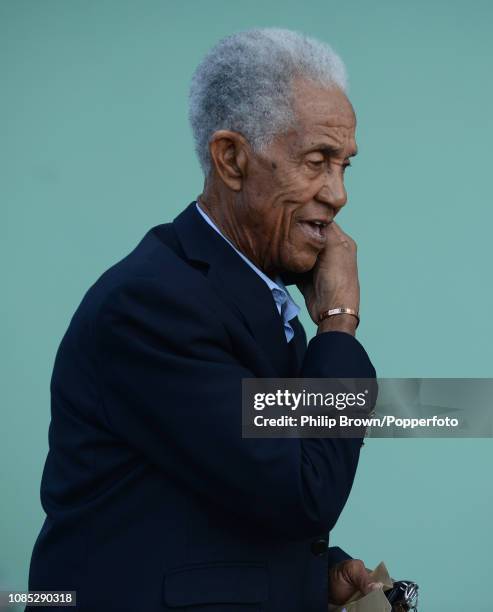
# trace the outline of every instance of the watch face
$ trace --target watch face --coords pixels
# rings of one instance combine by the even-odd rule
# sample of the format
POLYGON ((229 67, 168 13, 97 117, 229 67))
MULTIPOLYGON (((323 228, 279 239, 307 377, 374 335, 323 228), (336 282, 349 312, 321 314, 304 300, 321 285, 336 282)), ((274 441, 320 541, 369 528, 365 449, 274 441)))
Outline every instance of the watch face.
POLYGON ((402 612, 417 611, 418 599, 418 586, 416 583, 409 581, 399 581, 394 583, 393 588, 385 592, 386 597, 392 605, 392 612, 402 612))

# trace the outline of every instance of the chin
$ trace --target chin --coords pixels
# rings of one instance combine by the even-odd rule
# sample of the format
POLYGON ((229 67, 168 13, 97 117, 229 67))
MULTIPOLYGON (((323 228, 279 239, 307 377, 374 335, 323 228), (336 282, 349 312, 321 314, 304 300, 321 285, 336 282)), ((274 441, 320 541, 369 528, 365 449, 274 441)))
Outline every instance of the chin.
POLYGON ((317 254, 312 252, 304 254, 298 253, 294 256, 288 257, 284 263, 283 268, 287 273, 292 274, 303 274, 308 272, 313 269, 317 261, 317 254))

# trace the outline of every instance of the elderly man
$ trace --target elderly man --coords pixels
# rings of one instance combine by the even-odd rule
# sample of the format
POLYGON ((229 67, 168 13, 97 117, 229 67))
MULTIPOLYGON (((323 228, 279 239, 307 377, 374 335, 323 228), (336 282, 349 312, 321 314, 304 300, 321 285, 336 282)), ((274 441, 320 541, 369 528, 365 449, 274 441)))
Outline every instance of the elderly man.
POLYGON ((358 322, 359 294, 355 243, 333 220, 345 203, 344 173, 356 151, 354 112, 345 93, 346 79, 342 62, 327 45, 286 30, 264 29, 243 32, 222 40, 204 59, 194 74, 190 96, 190 119, 205 180, 203 193, 172 222, 152 228, 128 256, 104 273, 87 293, 74 316, 57 352, 52 381, 52 418, 49 434, 50 447, 40 492, 47 517, 32 553, 30 590, 76 590, 78 610, 131 612, 173 610, 220 612, 320 612, 349 598, 353 592, 373 589, 363 563, 328 545, 328 537, 349 496, 358 461, 362 439, 243 439, 241 435, 241 381, 253 377, 375 377, 373 366, 354 333, 358 322), (318 332, 309 344, 297 316, 299 309, 285 287, 297 281, 318 332))

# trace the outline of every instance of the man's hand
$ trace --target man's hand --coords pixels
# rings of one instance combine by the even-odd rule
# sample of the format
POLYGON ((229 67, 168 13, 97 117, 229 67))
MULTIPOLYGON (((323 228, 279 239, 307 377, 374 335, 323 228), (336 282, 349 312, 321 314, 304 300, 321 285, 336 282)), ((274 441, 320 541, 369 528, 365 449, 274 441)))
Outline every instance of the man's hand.
POLYGON ((329 604, 340 605, 345 603, 358 591, 365 595, 371 591, 383 587, 382 583, 374 582, 370 581, 369 572, 361 560, 353 559, 348 559, 332 567, 329 571, 329 604))
MULTIPOLYGON (((357 249, 355 241, 341 229, 336 222, 332 222, 326 229, 327 235, 325 248, 319 256, 313 271, 311 280, 299 286, 299 290, 303 293, 308 311, 313 321, 319 326, 318 317, 323 310, 338 307, 347 307, 359 311, 360 292, 357 265, 357 249)), ((357 323, 356 318, 351 315, 338 315, 329 318, 320 324, 319 332, 324 331, 336 330, 354 332, 357 323)))

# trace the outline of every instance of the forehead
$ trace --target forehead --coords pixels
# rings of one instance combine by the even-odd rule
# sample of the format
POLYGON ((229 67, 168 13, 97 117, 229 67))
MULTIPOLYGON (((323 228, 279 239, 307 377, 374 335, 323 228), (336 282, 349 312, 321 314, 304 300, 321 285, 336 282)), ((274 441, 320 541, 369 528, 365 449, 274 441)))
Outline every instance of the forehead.
POLYGON ((353 108, 346 95, 338 88, 324 88, 309 81, 298 79, 293 82, 293 108, 296 118, 296 122, 293 133, 300 146, 310 146, 320 139, 331 146, 344 149, 346 154, 354 153, 356 149, 355 137, 356 119, 353 108))

